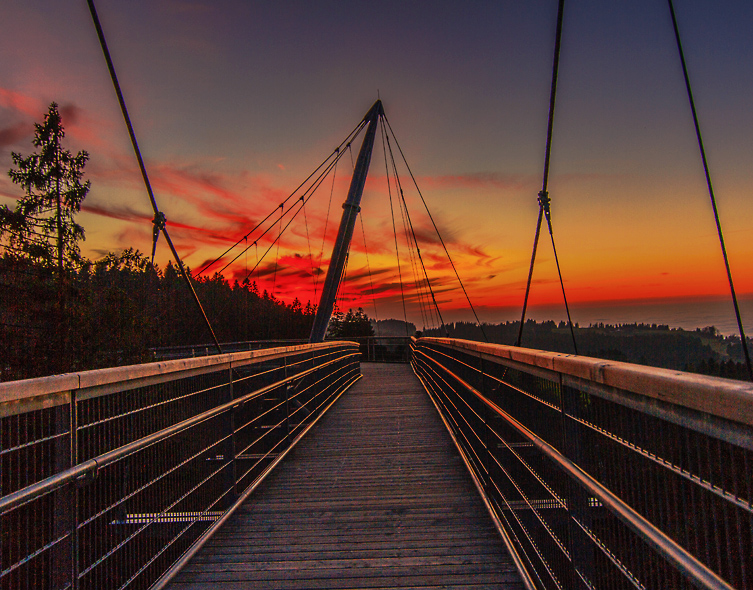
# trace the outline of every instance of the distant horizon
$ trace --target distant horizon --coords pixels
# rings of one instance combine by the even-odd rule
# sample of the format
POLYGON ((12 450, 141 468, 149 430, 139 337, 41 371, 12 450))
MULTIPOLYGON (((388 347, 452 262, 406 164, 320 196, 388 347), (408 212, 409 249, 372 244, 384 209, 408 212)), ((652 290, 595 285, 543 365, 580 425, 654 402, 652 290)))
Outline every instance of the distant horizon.
MULTIPOLYGON (((602 323, 611 325, 630 324, 667 325, 671 328, 679 328, 688 331, 714 326, 723 336, 740 335, 730 297, 699 297, 589 302, 570 304, 572 320, 581 327, 602 323)), ((525 318, 540 321, 566 321, 567 317, 563 305, 535 305, 528 308, 525 318)), ((480 317, 482 323, 491 324, 520 321, 521 308, 507 307, 492 311, 488 310, 479 311, 480 315, 495 315, 491 318, 480 317)), ((738 296, 746 337, 753 337, 753 293, 738 296)), ((463 311, 460 317, 449 311, 444 323, 475 322, 475 318, 468 316, 468 311, 463 311)), ((409 322, 415 324, 420 331, 420 324, 409 318, 409 322)), ((391 319, 405 321, 401 318, 384 318, 380 316, 379 320, 391 319)), ((364 307, 365 312, 373 319, 372 314, 364 307)))

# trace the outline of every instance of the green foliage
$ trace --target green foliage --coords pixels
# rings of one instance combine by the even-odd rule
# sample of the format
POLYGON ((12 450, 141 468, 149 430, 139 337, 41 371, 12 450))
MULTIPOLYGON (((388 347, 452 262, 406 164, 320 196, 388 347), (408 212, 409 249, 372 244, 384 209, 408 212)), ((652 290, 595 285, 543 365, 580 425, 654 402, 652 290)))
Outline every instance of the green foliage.
POLYGON ((75 155, 61 146, 61 140, 66 136, 56 102, 52 102, 42 124, 35 124, 35 137, 32 144, 40 150, 26 157, 12 152, 13 163, 18 168, 9 170, 11 180, 22 187, 25 194, 18 202, 16 209, 12 211, 6 206, 0 207, 0 237, 9 255, 34 262, 43 266, 72 267, 81 262, 79 242, 84 239, 84 228, 75 222, 74 215, 80 211, 82 202, 90 188, 90 181, 82 182, 83 170, 89 155, 84 150, 75 155))
POLYGON ((328 326, 327 338, 332 339, 343 339, 351 337, 364 337, 373 336, 374 332, 369 319, 362 308, 359 307, 355 312, 351 309, 345 314, 338 310, 334 312, 328 326))
MULTIPOLYGON (((57 283, 53 269, 7 255, 0 257, 0 352, 0 381, 48 375, 55 371, 68 372, 152 361, 154 348, 204 344, 211 347, 211 339, 185 283, 171 263, 163 270, 151 264, 149 258, 137 250, 128 249, 119 254, 112 253, 93 263, 84 262, 68 273, 65 286, 67 303, 62 323, 57 308, 57 283), (65 328, 68 353, 61 366, 59 342, 49 335, 65 328)), ((304 306, 297 300, 288 306, 270 295, 260 296, 255 282, 230 283, 221 275, 192 280, 219 340, 225 342, 270 339, 300 339, 308 337, 316 309, 310 304, 304 306)))

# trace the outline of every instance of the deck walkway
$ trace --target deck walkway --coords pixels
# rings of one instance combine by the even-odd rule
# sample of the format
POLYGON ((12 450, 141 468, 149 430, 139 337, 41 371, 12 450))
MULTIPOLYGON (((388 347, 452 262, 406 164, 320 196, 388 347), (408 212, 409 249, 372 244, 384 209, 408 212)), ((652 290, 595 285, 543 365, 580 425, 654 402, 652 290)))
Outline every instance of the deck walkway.
POLYGON ((523 590, 518 575, 439 416, 408 365, 362 364, 363 378, 338 401, 249 500, 231 518, 183 570, 170 586, 170 590, 233 589, 468 588, 505 588, 523 590))

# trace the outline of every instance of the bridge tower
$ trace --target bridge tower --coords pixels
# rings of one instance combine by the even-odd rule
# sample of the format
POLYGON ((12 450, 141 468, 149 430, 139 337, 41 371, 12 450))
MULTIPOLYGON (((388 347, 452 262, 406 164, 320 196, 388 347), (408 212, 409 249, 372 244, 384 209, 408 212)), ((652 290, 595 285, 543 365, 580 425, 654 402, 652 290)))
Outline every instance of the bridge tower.
POLYGON ((345 265, 358 213, 360 209, 360 203, 369 166, 379 117, 384 114, 381 101, 377 100, 365 116, 363 120, 367 125, 366 133, 357 159, 348 194, 343 206, 343 212, 338 232, 323 288, 321 297, 310 336, 309 341, 314 343, 323 341, 332 312, 345 265))

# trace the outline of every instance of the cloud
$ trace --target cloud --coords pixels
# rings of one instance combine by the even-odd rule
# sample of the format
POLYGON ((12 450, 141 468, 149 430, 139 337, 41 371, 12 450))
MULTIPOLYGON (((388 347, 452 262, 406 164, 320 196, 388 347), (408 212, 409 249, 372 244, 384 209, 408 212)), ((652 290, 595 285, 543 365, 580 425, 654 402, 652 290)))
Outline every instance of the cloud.
MULTIPOLYGON (((247 213, 252 204, 258 209, 260 204, 266 204, 270 210, 284 200, 288 195, 283 190, 272 187, 263 176, 249 176, 242 174, 225 174, 209 171, 199 164, 179 164, 167 162, 151 165, 148 169, 152 185, 156 192, 180 198, 196 206, 205 221, 214 222, 229 223, 235 232, 242 232, 235 239, 256 225, 247 213), (249 186, 243 192, 237 187, 249 186)), ((229 229, 224 226, 223 231, 229 229)))
MULTIPOLYGON (((34 132, 33 123, 41 123, 48 111, 49 104, 45 104, 39 99, 0 87, 0 107, 8 111, 3 115, 14 122, 0 130, 0 147, 5 147, 16 144, 23 139, 32 137, 34 132)), ((86 146, 87 150, 97 149, 105 153, 111 153, 114 157, 115 149, 112 143, 103 135, 103 131, 111 132, 114 127, 111 121, 98 119, 75 104, 67 103, 58 106, 66 136, 74 139, 76 143, 86 146)))
POLYGON ((0 129, 0 148, 4 148, 17 145, 19 144, 21 140, 31 136, 33 132, 33 127, 26 123, 18 123, 14 125, 0 129))
POLYGON ((34 117, 38 117, 46 111, 45 105, 38 99, 15 91, 0 87, 0 106, 22 115, 34 117))
POLYGON ((85 201, 81 209, 86 212, 117 220, 141 223, 152 223, 152 215, 137 211, 129 207, 107 204, 92 204, 85 201))
POLYGON ((76 125, 80 120, 83 112, 80 108, 73 104, 67 104, 60 106, 59 110, 63 125, 68 126, 76 125))

